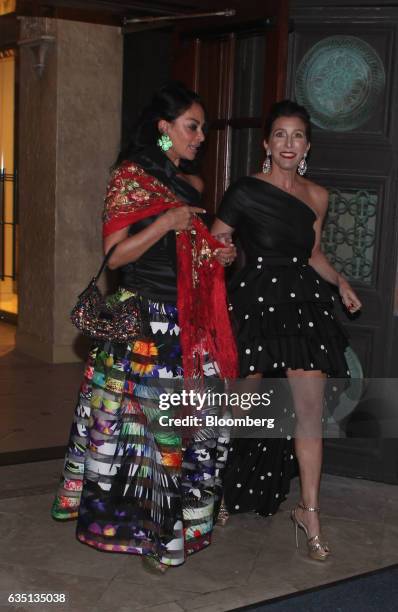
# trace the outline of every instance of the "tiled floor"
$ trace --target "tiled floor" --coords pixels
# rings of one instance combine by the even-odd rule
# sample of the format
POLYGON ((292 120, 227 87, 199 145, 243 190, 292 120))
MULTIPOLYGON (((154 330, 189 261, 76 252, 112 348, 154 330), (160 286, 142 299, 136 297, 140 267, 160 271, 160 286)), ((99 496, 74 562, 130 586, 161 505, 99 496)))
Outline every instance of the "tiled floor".
MULTIPOLYGON (((97 552, 75 541, 73 523, 57 523, 50 518, 49 511, 63 461, 57 460, 0 467, 0 609, 40 611, 68 610, 74 612, 183 612, 219 612, 345 578, 398 562, 398 487, 325 475, 322 487, 322 502, 324 531, 333 549, 333 555, 324 565, 310 560, 305 556, 304 541, 301 551, 295 551, 293 527, 289 519, 289 508, 297 497, 297 482, 293 483, 290 499, 274 517, 265 519, 248 514, 233 516, 225 528, 216 528, 212 546, 189 559, 184 566, 171 570, 164 576, 152 576, 144 572, 137 557, 97 552), (10 592, 67 593, 68 608, 59 604, 11 607, 5 602, 10 592)), ((82 366, 48 366, 17 354, 13 349, 12 328, 0 328, 0 345, 1 451, 8 450, 63 445, 67 437, 73 406, 70 399, 75 396, 82 366)), ((351 612, 361 612, 351 601, 351 612)))
POLYGON ((0 453, 9 453, 28 449, 64 446, 67 440, 73 411, 73 402, 76 397, 84 365, 78 363, 74 364, 50 365, 17 352, 14 347, 15 335, 15 326, 0 322, 0 453))
MULTIPOLYGON (((265 519, 248 514, 233 516, 225 528, 216 527, 212 547, 190 558, 184 566, 170 570, 165 576, 154 576, 144 573, 138 558, 122 555, 98 552, 74 540, 74 523, 57 523, 50 518, 49 512, 62 461, 55 460, 39 463, 1 467, 0 471, 1 487, 0 500, 1 532, 0 563, 0 594, 4 603, 7 592, 39 592, 66 593, 72 612, 137 612, 143 610, 147 612, 219 612, 348 577, 398 562, 398 489, 392 486, 325 475, 322 494, 324 530, 333 548, 333 557, 323 565, 306 558, 304 546, 300 552, 295 551, 293 530, 288 513, 290 502, 274 517, 265 519)), ((53 604, 39 610, 59 610, 67 608, 53 604)), ((352 601, 351 612, 361 612, 352 601)), ((27 606, 17 609, 24 610, 39 609, 27 606)), ((296 484, 290 499, 296 498, 296 484)))

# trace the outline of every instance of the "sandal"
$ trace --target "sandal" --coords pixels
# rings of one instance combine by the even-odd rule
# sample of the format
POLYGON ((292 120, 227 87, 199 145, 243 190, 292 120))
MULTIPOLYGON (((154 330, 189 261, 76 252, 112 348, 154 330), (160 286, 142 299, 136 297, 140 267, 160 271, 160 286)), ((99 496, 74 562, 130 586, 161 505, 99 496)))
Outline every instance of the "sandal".
POLYGON ((296 548, 299 548, 298 537, 298 530, 299 528, 303 530, 307 538, 308 556, 313 559, 320 561, 325 561, 329 556, 331 552, 327 542, 322 540, 320 534, 310 537, 307 526, 297 518, 296 513, 297 508, 310 512, 320 512, 320 508, 316 507, 310 507, 300 503, 291 511, 291 518, 295 526, 296 548))
POLYGON ((219 510, 216 522, 216 525, 223 526, 225 526, 230 517, 228 510, 224 502, 224 500, 222 500, 219 510))

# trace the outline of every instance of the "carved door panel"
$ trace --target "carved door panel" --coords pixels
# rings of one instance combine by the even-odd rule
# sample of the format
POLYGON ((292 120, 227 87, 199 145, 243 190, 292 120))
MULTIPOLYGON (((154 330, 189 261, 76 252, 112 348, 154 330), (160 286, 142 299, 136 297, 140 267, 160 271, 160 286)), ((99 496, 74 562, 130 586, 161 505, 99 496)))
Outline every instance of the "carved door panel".
MULTIPOLYGON (((393 358, 395 343, 394 295, 397 254, 396 209, 398 130, 392 119, 398 100, 396 68, 392 60, 398 22, 398 10, 390 8, 379 9, 376 20, 372 9, 361 6, 361 2, 337 15, 331 1, 315 10, 304 0, 296 1, 292 13, 294 27, 290 39, 289 66, 289 95, 305 105, 310 112, 314 124, 311 156, 309 161, 310 177, 330 190, 329 212, 323 234, 323 248, 337 269, 350 279, 364 304, 361 316, 349 318, 341 309, 341 321, 349 333, 352 346, 358 354, 366 377, 385 377, 397 375, 397 364, 393 358)), ((370 402, 365 398, 342 424, 355 439, 329 441, 326 445, 326 466, 329 471, 379 479, 393 482, 397 480, 397 444, 372 438, 380 425, 385 407, 380 403, 370 402)))
POLYGON ((351 333, 355 346, 360 354, 365 373, 369 376, 380 376, 388 374, 389 358, 380 329, 386 330, 391 322, 391 290, 394 280, 393 266, 386 269, 385 263, 391 243, 393 201, 389 194, 393 186, 394 172, 391 162, 391 134, 388 129, 390 108, 387 77, 391 69, 392 27, 386 25, 383 30, 379 25, 374 32, 367 26, 342 24, 338 26, 306 24, 296 29, 291 49, 293 56, 290 84, 291 94, 308 107, 314 122, 313 146, 310 161, 310 173, 312 178, 330 189, 330 209, 323 236, 323 247, 338 270, 344 273, 355 285, 365 305, 359 319, 343 320, 351 333), (390 287, 390 299, 386 301, 385 290, 390 287))

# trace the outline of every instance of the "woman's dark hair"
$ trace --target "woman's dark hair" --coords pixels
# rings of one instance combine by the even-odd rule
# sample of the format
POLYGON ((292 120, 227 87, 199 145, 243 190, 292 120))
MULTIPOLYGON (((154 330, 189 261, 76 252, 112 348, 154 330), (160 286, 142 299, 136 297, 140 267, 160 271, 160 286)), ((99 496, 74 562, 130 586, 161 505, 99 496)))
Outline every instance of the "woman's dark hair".
POLYGON ((125 160, 133 158, 136 154, 150 146, 155 145, 159 135, 158 125, 159 120, 163 119, 170 122, 175 120, 195 103, 204 107, 199 95, 185 87, 182 83, 175 81, 165 85, 155 93, 149 105, 145 107, 137 121, 133 127, 127 146, 123 147, 119 154, 115 164, 115 167, 125 160))
POLYGON ((274 122, 281 117, 297 117, 301 119, 305 126, 305 132, 308 143, 311 141, 311 125, 310 116, 305 107, 300 105, 293 101, 287 99, 275 103, 272 107, 266 119, 264 129, 264 137, 267 141, 270 136, 274 122))

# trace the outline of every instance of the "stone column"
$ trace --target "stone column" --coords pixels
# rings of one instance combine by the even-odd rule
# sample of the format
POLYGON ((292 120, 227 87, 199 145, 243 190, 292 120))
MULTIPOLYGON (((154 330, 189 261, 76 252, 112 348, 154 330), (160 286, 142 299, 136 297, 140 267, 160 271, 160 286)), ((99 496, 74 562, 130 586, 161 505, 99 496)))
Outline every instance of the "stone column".
POLYGON ((17 334, 17 349, 51 363, 74 361, 80 358, 77 340, 78 335, 69 321, 69 312, 78 294, 86 285, 101 261, 101 214, 105 189, 110 167, 116 157, 120 139, 122 81, 122 35, 118 28, 94 24, 39 18, 23 18, 21 22, 19 112, 19 201, 20 209, 19 296, 20 301, 17 334))

